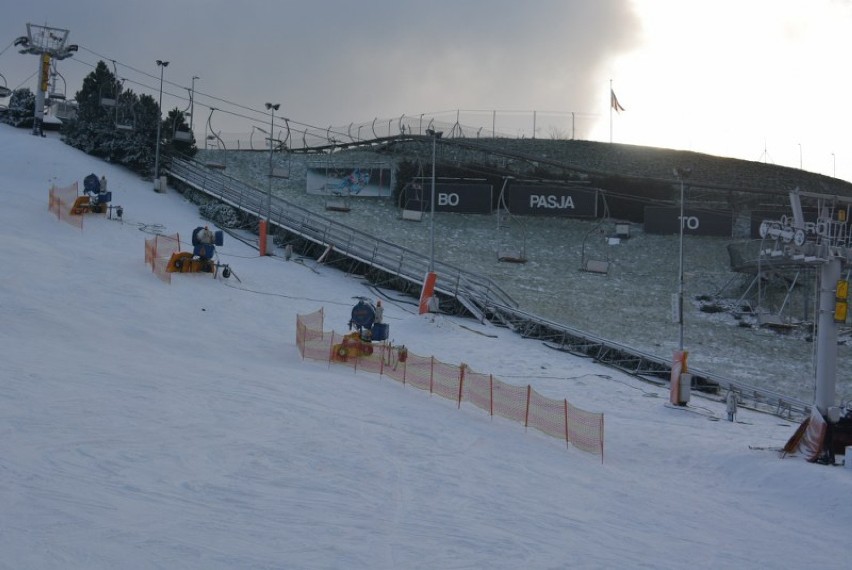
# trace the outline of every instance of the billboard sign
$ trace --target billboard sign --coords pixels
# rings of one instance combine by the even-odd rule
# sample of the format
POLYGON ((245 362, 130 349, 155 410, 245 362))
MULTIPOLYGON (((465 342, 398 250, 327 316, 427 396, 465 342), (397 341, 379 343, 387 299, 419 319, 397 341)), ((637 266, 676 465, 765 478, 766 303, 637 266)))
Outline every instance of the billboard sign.
MULTIPOLYGON (((470 214, 490 214, 492 210, 493 188, 490 184, 450 183, 435 183, 435 211, 470 214)), ((413 184, 406 187, 403 203, 404 209, 409 210, 431 211, 431 184, 426 180, 424 183, 413 184)))
POLYGON ((506 202, 509 212, 516 215, 549 216, 592 218, 597 217, 597 189, 557 186, 511 185, 508 189, 506 195, 506 202))
POLYGON ((364 197, 390 197, 392 192, 392 169, 386 164, 366 164, 347 166, 336 165, 332 166, 322 163, 308 164, 306 180, 308 194, 318 195, 364 197))
POLYGON ((731 237, 733 232, 732 211, 726 210, 685 209, 682 221, 679 207, 649 207, 645 207, 644 224, 645 232, 653 234, 680 234, 679 222, 683 224, 683 231, 685 235, 698 235, 731 237))

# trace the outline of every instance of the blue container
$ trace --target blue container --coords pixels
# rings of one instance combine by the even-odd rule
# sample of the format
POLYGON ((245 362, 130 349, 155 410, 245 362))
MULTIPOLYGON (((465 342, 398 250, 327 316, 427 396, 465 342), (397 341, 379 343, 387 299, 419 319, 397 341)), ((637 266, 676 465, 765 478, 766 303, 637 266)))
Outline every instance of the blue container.
POLYGON ((372 341, 380 341, 387 340, 389 333, 389 325, 384 323, 374 323, 371 330, 372 336, 372 341))

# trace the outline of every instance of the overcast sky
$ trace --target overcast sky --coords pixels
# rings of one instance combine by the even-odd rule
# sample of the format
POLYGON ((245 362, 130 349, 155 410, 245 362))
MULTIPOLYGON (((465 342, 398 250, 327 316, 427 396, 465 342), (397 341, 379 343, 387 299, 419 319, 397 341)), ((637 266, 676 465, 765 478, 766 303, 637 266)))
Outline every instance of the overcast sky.
POLYGON ((135 92, 158 95, 159 75, 156 59, 166 60, 163 108, 186 107, 186 89, 198 75, 194 128, 200 135, 208 119, 215 130, 237 133, 268 124, 264 102, 281 103, 280 116, 317 127, 382 124, 387 133, 391 119, 428 115, 452 124, 459 113, 459 122, 524 136, 580 138, 685 149, 769 162, 852 179, 852 148, 845 108, 852 86, 843 62, 852 49, 852 6, 841 0, 555 0, 434 0, 416 3, 403 0, 318 0, 298 2, 266 0, 153 0, 127 3, 103 0, 33 1, 4 6, 0 31, 0 69, 9 87, 35 86, 36 57, 7 46, 26 32, 27 22, 70 30, 69 41, 81 46, 75 57, 58 63, 71 97, 99 59, 116 61, 118 73, 135 92), (624 111, 610 118, 610 80, 624 111))

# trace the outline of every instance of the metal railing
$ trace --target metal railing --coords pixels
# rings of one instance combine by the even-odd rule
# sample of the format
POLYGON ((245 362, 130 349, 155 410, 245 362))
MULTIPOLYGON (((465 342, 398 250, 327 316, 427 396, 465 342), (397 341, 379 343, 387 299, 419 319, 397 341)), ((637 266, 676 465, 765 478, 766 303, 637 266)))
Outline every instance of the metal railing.
MULTIPOLYGON (((268 214, 269 224, 323 246, 332 246, 334 250, 353 259, 420 285, 430 266, 429 257, 346 225, 275 196, 270 199, 268 193, 214 169, 193 161, 174 158, 164 169, 169 175, 247 214, 260 218, 267 214, 267 200, 271 203, 268 214)), ((434 267, 437 277, 435 288, 437 292, 454 297, 461 297, 472 302, 482 311, 495 304, 517 307, 517 302, 490 278, 435 260, 434 267)))

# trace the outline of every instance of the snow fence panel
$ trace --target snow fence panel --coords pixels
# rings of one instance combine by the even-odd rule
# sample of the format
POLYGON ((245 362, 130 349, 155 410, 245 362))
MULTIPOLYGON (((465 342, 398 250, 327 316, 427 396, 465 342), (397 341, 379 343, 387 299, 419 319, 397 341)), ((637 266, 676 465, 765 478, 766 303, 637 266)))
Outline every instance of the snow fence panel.
POLYGON ((409 385, 422 390, 431 392, 432 382, 432 373, 434 358, 430 356, 426 357, 414 354, 409 352, 406 362, 405 371, 405 384, 409 385))
POLYGON ((574 447, 590 453, 600 454, 603 459, 603 445, 604 423, 603 414, 588 412, 573 406, 566 401, 565 408, 568 439, 574 447))
POLYGON ((508 384, 498 379, 494 378, 492 384, 493 414, 524 424, 526 423, 526 418, 528 394, 528 387, 508 384))
POLYGON ((464 383, 462 393, 462 401, 470 403, 493 416, 493 410, 492 387, 493 376, 489 374, 484 374, 472 371, 470 368, 465 368, 464 383))
POLYGON ((76 181, 72 184, 64 187, 57 187, 53 184, 49 191, 49 211, 58 217, 56 218, 76 227, 83 229, 83 215, 72 215, 71 211, 78 195, 78 184, 76 181))
POLYGON ((566 432, 565 405, 565 400, 555 400, 547 398, 531 388, 530 397, 529 410, 527 416, 527 426, 532 427, 546 434, 559 438, 566 438, 566 432))
POLYGON ((431 392, 447 399, 459 402, 460 389, 461 367, 457 365, 447 364, 433 358, 432 381, 431 392))

